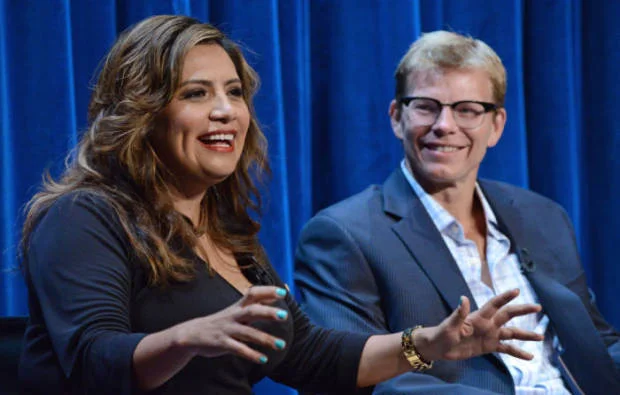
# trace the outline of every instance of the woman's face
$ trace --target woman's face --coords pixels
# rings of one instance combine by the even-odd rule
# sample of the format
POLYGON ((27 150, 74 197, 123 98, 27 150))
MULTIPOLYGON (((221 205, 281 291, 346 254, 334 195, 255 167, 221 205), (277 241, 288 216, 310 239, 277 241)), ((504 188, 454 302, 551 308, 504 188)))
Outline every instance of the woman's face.
POLYGON ((234 172, 242 152, 250 121, 250 116, 247 104, 244 100, 242 84, 232 61, 224 49, 216 44, 205 44, 196 46, 189 50, 184 60, 180 85, 172 100, 164 110, 153 135, 151 141, 158 156, 173 176, 172 185, 183 194, 187 196, 204 193, 207 188, 222 181, 234 172))

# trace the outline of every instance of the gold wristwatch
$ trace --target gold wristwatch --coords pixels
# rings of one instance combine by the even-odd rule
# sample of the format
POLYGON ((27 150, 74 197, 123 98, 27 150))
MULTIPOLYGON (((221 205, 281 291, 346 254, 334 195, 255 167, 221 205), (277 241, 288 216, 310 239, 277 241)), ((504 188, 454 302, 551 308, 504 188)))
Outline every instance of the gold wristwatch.
POLYGON ((423 327, 419 325, 412 328, 407 328, 402 334, 401 341, 401 345, 403 353, 405 357, 411 366, 413 371, 417 371, 420 372, 432 368, 433 362, 428 362, 424 360, 415 348, 413 341, 413 335, 414 331, 423 327))

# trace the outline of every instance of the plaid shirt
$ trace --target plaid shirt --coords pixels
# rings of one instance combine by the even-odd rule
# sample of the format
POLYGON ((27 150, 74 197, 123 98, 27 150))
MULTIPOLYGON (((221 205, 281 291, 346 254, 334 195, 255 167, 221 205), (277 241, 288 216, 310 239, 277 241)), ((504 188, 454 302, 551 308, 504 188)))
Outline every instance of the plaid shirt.
MULTIPOLYGON (((475 242, 466 238, 461 224, 423 189, 410 173, 403 160, 401 167, 403 173, 435 224, 458 266, 478 306, 482 306, 494 296, 503 292, 516 288, 520 289, 520 294, 510 304, 527 304, 538 303, 538 298, 528 281, 521 272, 518 257, 510 251, 511 244, 509 239, 499 231, 496 217, 478 185, 476 185, 476 193, 482 204, 486 220, 487 229, 486 242, 486 256, 494 289, 489 287, 481 280, 482 262, 475 242)), ((548 329, 549 318, 545 315, 540 313, 516 317, 509 321, 508 325, 546 335, 544 342, 532 342, 513 340, 510 343, 534 355, 534 359, 530 361, 521 360, 505 354, 499 354, 508 368, 514 381, 517 395, 560 394, 570 394, 563 384, 560 372, 551 361, 555 360, 554 356, 558 340, 548 329)))

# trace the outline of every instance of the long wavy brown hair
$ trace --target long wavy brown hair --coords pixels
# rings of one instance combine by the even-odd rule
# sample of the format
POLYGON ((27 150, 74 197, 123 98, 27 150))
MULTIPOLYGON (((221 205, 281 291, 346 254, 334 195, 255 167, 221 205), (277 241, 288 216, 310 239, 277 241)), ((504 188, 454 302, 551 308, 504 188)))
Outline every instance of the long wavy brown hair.
POLYGON ((144 263, 149 273, 149 285, 156 286, 191 280, 195 273, 194 262, 182 257, 178 244, 196 248, 198 236, 206 232, 216 244, 231 251, 235 256, 254 256, 260 265, 266 260, 257 236, 260 226, 251 213, 260 214, 260 196, 256 183, 264 172, 269 171, 266 154, 266 139, 258 124, 252 101, 259 84, 258 75, 247 63, 240 49, 216 27, 185 16, 154 16, 143 21, 121 34, 104 60, 89 106, 89 124, 63 174, 57 182, 47 175, 40 190, 26 206, 27 213, 22 236, 22 254, 27 254, 29 239, 35 226, 51 205, 62 196, 77 191, 88 191, 104 199, 116 212, 132 246, 137 260, 144 263), (241 158, 233 174, 224 181, 209 188, 201 203, 201 223, 195 227, 174 210, 165 180, 167 171, 149 142, 157 117, 171 100, 181 81, 183 60, 188 51, 197 44, 219 44, 229 55, 242 82, 244 99, 250 111, 251 119, 241 158))

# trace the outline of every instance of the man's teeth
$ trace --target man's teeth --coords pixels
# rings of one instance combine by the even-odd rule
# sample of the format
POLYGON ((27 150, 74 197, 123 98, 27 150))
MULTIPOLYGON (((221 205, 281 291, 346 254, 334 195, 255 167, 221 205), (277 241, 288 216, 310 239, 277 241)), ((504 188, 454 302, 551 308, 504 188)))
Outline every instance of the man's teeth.
POLYGON ((454 152, 459 150, 459 148, 458 147, 448 146, 431 146, 430 149, 434 151, 445 152, 454 152))

